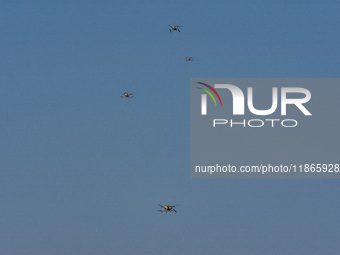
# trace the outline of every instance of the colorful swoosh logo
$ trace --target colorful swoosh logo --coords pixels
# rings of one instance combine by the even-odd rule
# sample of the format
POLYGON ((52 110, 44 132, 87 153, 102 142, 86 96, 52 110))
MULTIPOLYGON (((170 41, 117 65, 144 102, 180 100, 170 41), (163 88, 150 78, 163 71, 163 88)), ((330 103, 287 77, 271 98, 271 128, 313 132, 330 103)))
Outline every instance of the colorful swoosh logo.
MULTIPOLYGON (((216 90, 211 86, 207 84, 200 82, 196 82, 198 83, 204 86, 205 86, 211 90, 217 97, 218 98, 221 105, 222 107, 222 102, 220 97, 216 90)), ((202 90, 206 92, 213 100, 215 104, 216 107, 217 105, 216 101, 215 99, 211 92, 206 89, 198 87, 197 88, 202 90)))

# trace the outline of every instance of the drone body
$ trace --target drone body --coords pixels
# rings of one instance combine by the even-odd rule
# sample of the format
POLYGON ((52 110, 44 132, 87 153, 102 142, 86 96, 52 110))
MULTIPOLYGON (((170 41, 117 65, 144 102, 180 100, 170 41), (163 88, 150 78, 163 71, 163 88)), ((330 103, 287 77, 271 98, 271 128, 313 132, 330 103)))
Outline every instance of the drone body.
POLYGON ((170 28, 169 30, 170 32, 175 31, 181 32, 180 31, 179 27, 183 27, 178 25, 174 26, 173 26, 169 24, 170 28))
POLYGON ((128 99, 133 97, 133 93, 129 93, 125 92, 121 95, 121 98, 127 98, 128 99))
POLYGON ((174 211, 176 213, 178 212, 174 209, 175 205, 173 206, 167 205, 163 206, 159 204, 163 209, 161 210, 157 210, 163 213, 164 212, 170 212, 174 211))
POLYGON ((195 59, 193 57, 186 57, 186 62, 191 62, 195 59))

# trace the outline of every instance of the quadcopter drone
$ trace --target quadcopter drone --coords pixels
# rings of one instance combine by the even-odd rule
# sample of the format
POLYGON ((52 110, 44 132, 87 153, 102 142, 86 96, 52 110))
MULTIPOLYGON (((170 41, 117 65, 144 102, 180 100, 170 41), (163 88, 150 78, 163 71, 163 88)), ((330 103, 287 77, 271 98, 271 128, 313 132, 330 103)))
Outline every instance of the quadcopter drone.
POLYGON ((179 27, 183 27, 178 25, 174 26, 171 26, 169 23, 170 28, 169 31, 172 32, 172 31, 176 31, 180 32, 180 31, 179 27))
POLYGON ((195 59, 193 57, 186 57, 186 62, 191 62, 195 59))
POLYGON ((163 209, 161 210, 157 210, 163 213, 164 212, 170 212, 174 211, 176 213, 178 212, 174 209, 175 205, 173 206, 168 205, 164 206, 163 206, 159 204, 163 209))
POLYGON ((133 93, 128 93, 126 92, 122 94, 121 97, 122 98, 127 98, 128 99, 133 97, 133 93))

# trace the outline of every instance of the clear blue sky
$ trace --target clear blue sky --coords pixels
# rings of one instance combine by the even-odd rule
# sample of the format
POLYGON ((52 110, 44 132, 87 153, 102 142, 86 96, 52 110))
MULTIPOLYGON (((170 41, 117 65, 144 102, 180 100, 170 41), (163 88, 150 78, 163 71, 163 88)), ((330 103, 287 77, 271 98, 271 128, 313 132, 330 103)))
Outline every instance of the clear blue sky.
POLYGON ((338 255, 340 251, 340 180, 316 179, 242 179, 197 180, 189 178, 189 80, 194 77, 339 77, 340 51, 339 19, 340 5, 338 1, 134 1, 2 1, 0 8, 0 254, 13 255, 42 255, 177 254, 216 254, 253 255, 276 254, 338 255), (179 204, 178 213, 167 216, 158 212, 158 204, 179 204), (182 25, 181 33, 169 33, 167 24, 182 25), (129 101, 119 97, 125 91, 135 93, 135 97, 129 101), (184 61, 188 55, 196 58, 191 64, 184 61))

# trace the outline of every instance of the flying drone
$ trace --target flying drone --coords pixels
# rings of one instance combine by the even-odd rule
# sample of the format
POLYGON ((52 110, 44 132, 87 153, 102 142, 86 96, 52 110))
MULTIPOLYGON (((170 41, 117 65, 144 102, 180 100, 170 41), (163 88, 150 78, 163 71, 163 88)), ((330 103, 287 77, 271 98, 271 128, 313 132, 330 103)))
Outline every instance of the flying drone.
POLYGON ((174 26, 171 26, 169 23, 170 28, 169 31, 172 32, 172 31, 176 31, 180 32, 180 31, 179 27, 183 27, 178 25, 174 26))
POLYGON ((128 93, 126 92, 122 94, 121 97, 123 98, 127 98, 128 99, 133 97, 133 93, 128 93))
POLYGON ((186 57, 186 62, 191 62, 195 59, 193 57, 186 57))
POLYGON ((178 212, 174 209, 175 205, 173 206, 167 205, 163 206, 159 204, 163 209, 161 210, 157 210, 163 213, 164 212, 170 212, 174 211, 176 213, 178 212))

